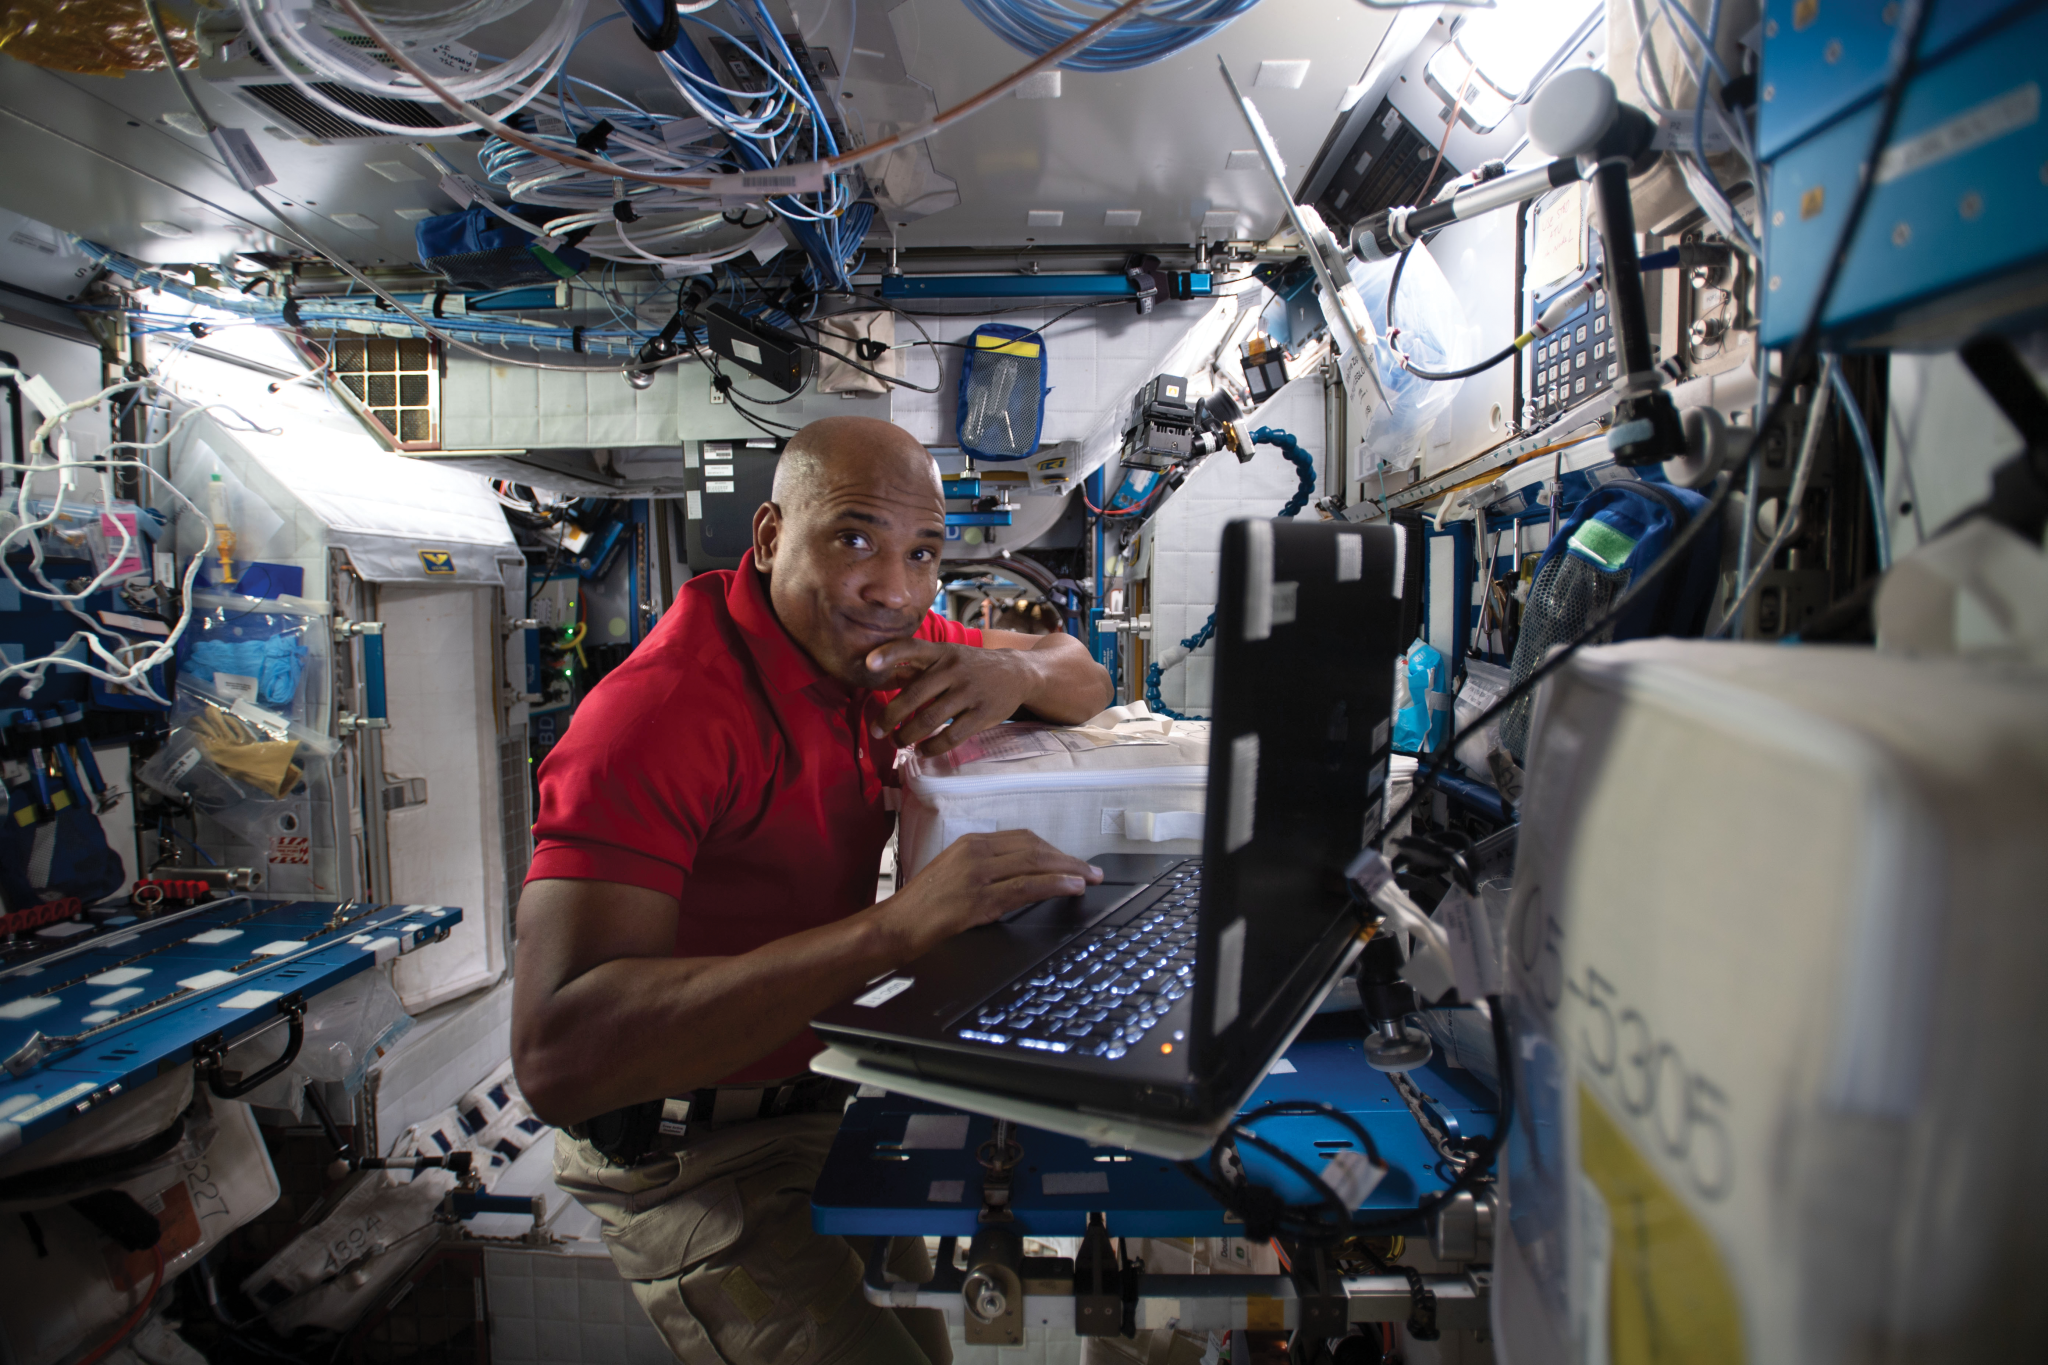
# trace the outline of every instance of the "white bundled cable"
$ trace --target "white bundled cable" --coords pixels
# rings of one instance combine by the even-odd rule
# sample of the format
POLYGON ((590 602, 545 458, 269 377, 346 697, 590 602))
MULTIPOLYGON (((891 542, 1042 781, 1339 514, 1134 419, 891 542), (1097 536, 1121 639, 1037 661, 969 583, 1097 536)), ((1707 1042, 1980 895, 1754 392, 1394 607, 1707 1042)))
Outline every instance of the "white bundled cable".
MULTIPOLYGON (((149 462, 141 458, 77 460, 61 457, 53 461, 0 462, 0 467, 19 471, 16 505, 18 524, 0 538, 0 570, 23 594, 59 603, 86 626, 49 655, 0 668, 0 681, 24 676, 23 699, 40 690, 51 667, 74 671, 132 691, 163 705, 171 704, 148 684, 147 674, 171 658, 192 619, 192 596, 197 573, 215 544, 215 533, 208 515, 149 462), (99 636, 119 634, 80 611, 76 603, 102 589, 112 572, 131 552, 134 534, 120 518, 113 519, 121 531, 120 551, 108 556, 108 565, 83 588, 70 592, 58 591, 42 572, 41 544, 32 535, 61 517, 71 470, 97 470, 102 486, 102 506, 111 505, 111 473, 117 469, 141 469, 163 486, 206 527, 206 541, 188 564, 182 582, 183 610, 165 638, 137 659, 128 662, 106 648, 99 636), (49 512, 39 519, 26 516, 32 475, 58 471, 60 481, 49 512), (9 547, 24 534, 31 534, 31 571, 47 592, 24 585, 4 558, 9 547), (70 656, 79 646, 100 660, 104 668, 70 656)), ((156 382, 146 379, 119 383, 46 415, 31 444, 37 448, 54 429, 60 433, 59 451, 69 451, 69 441, 60 430, 69 417, 114 395, 156 382)), ((215 403, 188 408, 161 438, 151 441, 115 442, 106 448, 142 451, 166 446, 193 417, 228 404, 215 403)), ((0 365, 0 378, 30 379, 18 371, 0 365)))
MULTIPOLYGON (((308 38, 301 25, 320 23, 310 8, 261 5, 260 0, 236 0, 248 30, 271 65, 290 82, 301 95, 334 115, 383 133, 418 136, 422 130, 415 126, 391 124, 336 102, 299 74, 292 59, 316 73, 317 78, 389 97, 412 98, 426 104, 440 98, 402 71, 393 71, 366 57, 345 60, 335 54, 355 51, 339 41, 327 47, 308 38)), ((479 77, 435 83, 445 90, 459 89, 470 92, 458 97, 465 102, 506 91, 540 73, 508 106, 497 111, 498 117, 509 116, 542 94, 567 60, 587 0, 570 0, 524 54, 479 77)), ((480 130, 476 122, 431 129, 435 136, 449 136, 480 130)))
MULTIPOLYGON (((530 0, 459 0, 447 9, 426 14, 400 9, 387 9, 365 4, 364 8, 383 30, 416 45, 433 45, 457 39, 476 29, 523 9, 530 0)), ((316 0, 316 7, 338 27, 351 27, 330 0, 316 0)))

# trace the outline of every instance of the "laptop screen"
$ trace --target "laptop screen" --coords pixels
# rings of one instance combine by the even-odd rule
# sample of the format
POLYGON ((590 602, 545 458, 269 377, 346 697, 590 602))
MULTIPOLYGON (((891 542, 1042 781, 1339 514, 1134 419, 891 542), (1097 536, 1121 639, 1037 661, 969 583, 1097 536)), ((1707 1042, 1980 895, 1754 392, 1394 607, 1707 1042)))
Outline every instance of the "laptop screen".
POLYGON ((1196 1001, 1197 1063, 1205 1072, 1240 1051, 1268 1046, 1344 947, 1351 923, 1344 869, 1378 827, 1390 744, 1393 668, 1401 649, 1402 533, 1398 526, 1239 520, 1225 526, 1222 543, 1204 856, 1202 939, 1196 1001))

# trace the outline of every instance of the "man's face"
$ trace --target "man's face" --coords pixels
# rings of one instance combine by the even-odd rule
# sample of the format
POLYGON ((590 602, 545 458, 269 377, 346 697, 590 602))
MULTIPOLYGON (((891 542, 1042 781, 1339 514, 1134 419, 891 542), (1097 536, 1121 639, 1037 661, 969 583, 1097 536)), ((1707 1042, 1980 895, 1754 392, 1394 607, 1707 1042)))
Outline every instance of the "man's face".
POLYGON ((878 646, 913 635, 937 593, 940 554, 944 541, 944 506, 935 472, 920 449, 917 458, 851 462, 826 476, 822 487, 798 505, 765 504, 755 515, 755 566, 769 576, 770 597, 778 619, 820 667, 835 678, 857 687, 873 687, 883 682, 868 670, 864 659, 878 646))

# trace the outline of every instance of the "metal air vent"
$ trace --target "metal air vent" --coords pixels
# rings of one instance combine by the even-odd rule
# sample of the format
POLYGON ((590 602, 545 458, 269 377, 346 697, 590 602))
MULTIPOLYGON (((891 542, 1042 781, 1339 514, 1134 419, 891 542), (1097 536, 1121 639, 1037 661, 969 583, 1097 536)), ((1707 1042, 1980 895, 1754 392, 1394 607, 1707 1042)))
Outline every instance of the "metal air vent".
MULTIPOLYGON (((403 136, 381 132, 338 115, 308 99, 289 82, 238 82, 232 87, 301 134, 325 141, 403 141, 403 136)), ((439 106, 375 95, 335 83, 315 82, 311 87, 338 105, 372 119, 428 132, 460 123, 459 117, 439 106)))

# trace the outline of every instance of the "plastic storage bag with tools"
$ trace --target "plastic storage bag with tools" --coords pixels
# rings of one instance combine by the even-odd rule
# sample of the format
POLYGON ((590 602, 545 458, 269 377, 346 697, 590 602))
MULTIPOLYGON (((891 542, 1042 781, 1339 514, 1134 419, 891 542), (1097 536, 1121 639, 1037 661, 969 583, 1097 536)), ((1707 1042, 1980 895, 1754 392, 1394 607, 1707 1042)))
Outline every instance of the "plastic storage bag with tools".
POLYGON ((1104 712, 1076 728, 1012 723, 975 735, 938 759, 910 754, 903 762, 899 860, 905 881, 963 834, 1027 828, 1071 856, 1085 858, 1108 852, 1191 854, 1200 852, 1206 793, 1209 724, 1153 716, 1141 701, 1104 712))
POLYGON ((1014 461, 1038 450, 1048 386, 1044 337, 1033 331, 999 323, 988 323, 976 328, 969 338, 961 368, 956 425, 959 446, 966 455, 986 459, 1014 461))
POLYGON ((178 650, 181 677, 205 684, 208 690, 230 702, 244 699, 301 724, 318 725, 317 699, 324 696, 330 641, 326 618, 300 606, 278 601, 228 595, 194 593, 194 620, 178 650))
POLYGON ((171 714, 171 730, 162 748, 135 773, 138 780, 177 800, 189 798, 197 811, 254 840, 296 831, 280 825, 279 820, 296 820, 296 804, 287 799, 305 783, 307 766, 326 762, 339 744, 245 699, 231 700, 209 693, 204 685, 187 678, 171 714))

